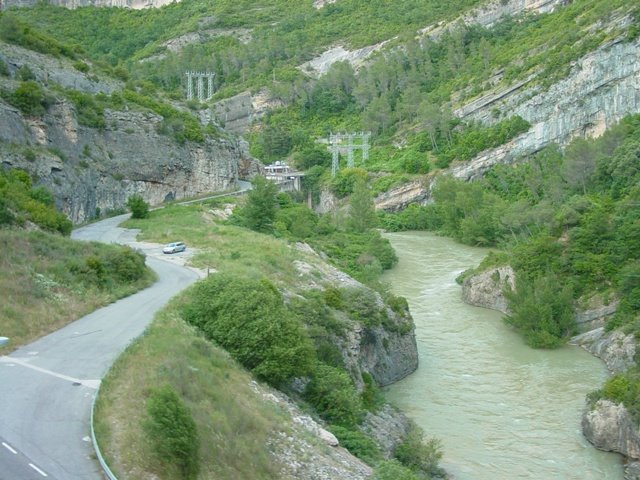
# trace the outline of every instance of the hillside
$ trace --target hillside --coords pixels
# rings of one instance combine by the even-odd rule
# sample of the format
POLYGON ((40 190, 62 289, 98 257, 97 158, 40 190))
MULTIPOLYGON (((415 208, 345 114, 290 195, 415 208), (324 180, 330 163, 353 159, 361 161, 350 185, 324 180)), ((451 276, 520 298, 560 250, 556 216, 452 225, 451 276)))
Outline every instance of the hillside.
MULTIPOLYGON (((0 154, 4 168, 21 167, 52 191, 55 204, 76 223, 123 207, 129 195, 140 192, 152 204, 233 188, 237 180, 261 172, 262 164, 284 160, 305 171, 305 197, 328 215, 320 217, 280 196, 270 225, 262 225, 245 210, 230 221, 294 242, 304 240, 358 280, 380 289, 375 280, 394 261, 376 235, 367 236, 375 223, 365 207, 367 227, 354 234, 355 220, 347 215, 363 194, 363 184, 376 197, 380 226, 390 230, 429 229, 454 237, 458 241, 497 249, 476 272, 492 280, 497 267, 507 270, 515 288, 500 292, 502 285, 493 279, 493 295, 503 295, 507 322, 523 334, 530 346, 552 348, 562 345, 577 332, 576 318, 587 310, 607 307, 607 315, 594 319, 607 346, 621 335, 634 348, 638 331, 638 115, 640 113, 640 3, 626 0, 183 1, 155 9, 96 8, 91 6, 69 9, 43 2, 28 9, 5 9, 0 13, 0 154), (342 163, 333 177, 331 154, 326 150, 330 132, 372 132, 369 158, 365 163, 356 154, 356 169, 342 163), (214 97, 202 102, 187 99, 185 71, 213 72, 214 97)), ((591 407, 613 401, 629 419, 624 428, 608 420, 610 438, 622 430, 638 445, 638 381, 637 364, 625 362, 625 369, 591 397, 591 407)), ((195 260, 226 264, 231 260, 248 278, 257 272, 234 261, 254 256, 238 248, 195 260)), ((277 282, 291 273, 291 264, 275 258, 264 268, 287 300, 301 292, 292 292, 277 282)), ((236 231, 212 225, 208 234, 185 230, 206 245, 236 231)), ((640 460, 640 445, 621 452, 633 460, 640 460)), ((600 448, 621 451, 620 446, 593 440, 600 448)), ((167 231, 150 234, 156 242, 170 239, 167 231)), ((57 2, 60 6, 79 7, 75 2, 57 2)), ((353 378, 359 389, 367 382, 353 378)))

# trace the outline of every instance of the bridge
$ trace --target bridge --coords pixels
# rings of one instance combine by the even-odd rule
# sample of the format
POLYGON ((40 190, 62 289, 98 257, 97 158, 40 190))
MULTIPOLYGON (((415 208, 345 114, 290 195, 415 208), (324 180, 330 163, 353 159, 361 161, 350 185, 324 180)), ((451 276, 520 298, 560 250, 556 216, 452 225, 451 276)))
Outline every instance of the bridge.
POLYGON ((278 185, 280 191, 301 191, 301 179, 305 174, 302 172, 295 170, 284 162, 276 161, 275 163, 265 166, 265 178, 272 181, 278 185))

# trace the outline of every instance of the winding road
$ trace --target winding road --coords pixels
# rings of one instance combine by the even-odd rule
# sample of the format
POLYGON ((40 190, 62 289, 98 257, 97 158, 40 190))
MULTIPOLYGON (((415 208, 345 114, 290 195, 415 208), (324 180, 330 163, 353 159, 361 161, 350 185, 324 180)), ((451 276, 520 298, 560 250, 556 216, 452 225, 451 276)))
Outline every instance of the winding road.
MULTIPOLYGON (((98 480, 104 478, 91 442, 90 423, 92 403, 102 378, 117 357, 131 341, 142 333, 157 311, 165 305, 172 296, 198 279, 197 273, 178 264, 159 259, 162 255, 158 249, 147 257, 147 264, 158 274, 158 280, 153 286, 98 310, 53 333, 0 358, 0 480, 26 480, 46 478, 60 480, 98 480)), ((108 243, 134 243, 136 232, 116 227, 127 215, 108 219, 81 228, 72 232, 72 238, 80 240, 95 240, 108 243)))

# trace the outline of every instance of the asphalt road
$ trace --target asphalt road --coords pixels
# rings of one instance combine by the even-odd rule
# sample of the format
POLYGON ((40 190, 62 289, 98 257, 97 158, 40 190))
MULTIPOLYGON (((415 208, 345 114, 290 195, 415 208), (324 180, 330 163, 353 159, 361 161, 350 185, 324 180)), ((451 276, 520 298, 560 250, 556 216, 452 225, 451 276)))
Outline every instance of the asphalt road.
MULTIPOLYGON (((90 422, 91 406, 101 379, 117 357, 131 341, 142 333, 157 311, 174 295, 197 279, 196 273, 179 265, 148 256, 147 263, 157 273, 159 280, 151 287, 94 312, 55 332, 0 358, 0 480, 26 480, 46 478, 60 480, 100 480, 104 477, 95 456, 90 436, 90 422)), ((126 243, 135 240, 135 233, 116 227, 127 216, 121 216, 99 222, 74 231, 71 237, 82 240, 97 240, 109 243, 126 243)))

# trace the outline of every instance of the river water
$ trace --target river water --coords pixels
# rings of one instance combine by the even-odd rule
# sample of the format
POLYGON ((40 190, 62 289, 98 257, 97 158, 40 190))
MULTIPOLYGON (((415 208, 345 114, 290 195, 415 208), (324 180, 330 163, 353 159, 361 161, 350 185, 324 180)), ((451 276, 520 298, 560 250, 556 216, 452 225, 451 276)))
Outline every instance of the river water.
POLYGON ((468 267, 477 266, 487 250, 460 245, 449 239, 422 232, 405 232, 387 234, 399 257, 399 264, 382 278, 390 283, 394 292, 407 298, 415 322, 420 364, 416 372, 385 390, 387 399, 398 406, 424 429, 428 437, 434 436, 442 440, 444 455, 441 465, 458 480, 562 479, 589 480, 623 480, 621 456, 596 450, 582 437, 580 423, 585 395, 602 384, 608 374, 603 363, 580 348, 568 346, 557 350, 535 350, 526 346, 518 335, 505 325, 499 312, 470 306, 461 301, 461 287, 455 283, 455 277, 468 267))

